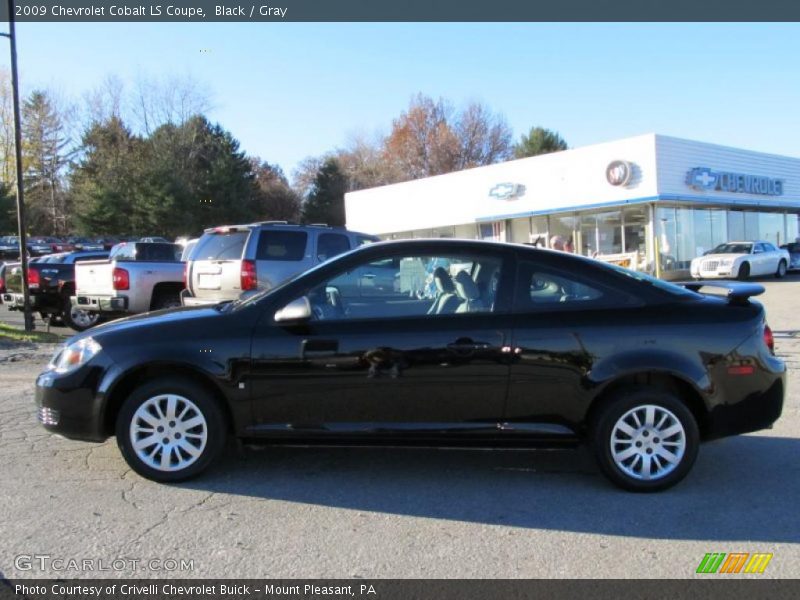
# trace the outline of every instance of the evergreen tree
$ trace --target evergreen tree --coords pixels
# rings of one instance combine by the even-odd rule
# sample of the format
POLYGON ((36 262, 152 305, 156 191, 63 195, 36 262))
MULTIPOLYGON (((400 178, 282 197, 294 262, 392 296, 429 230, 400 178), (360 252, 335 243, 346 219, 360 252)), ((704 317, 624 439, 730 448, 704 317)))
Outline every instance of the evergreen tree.
POLYGON ((346 177, 335 158, 328 158, 322 164, 315 177, 302 208, 302 215, 305 223, 324 223, 334 226, 343 226, 345 222, 344 197, 348 183, 346 177))
POLYGON ((520 140, 514 147, 514 154, 515 158, 522 158, 534 156, 561 151, 568 149, 567 143, 557 132, 541 127, 533 127, 527 135, 523 135, 520 140))

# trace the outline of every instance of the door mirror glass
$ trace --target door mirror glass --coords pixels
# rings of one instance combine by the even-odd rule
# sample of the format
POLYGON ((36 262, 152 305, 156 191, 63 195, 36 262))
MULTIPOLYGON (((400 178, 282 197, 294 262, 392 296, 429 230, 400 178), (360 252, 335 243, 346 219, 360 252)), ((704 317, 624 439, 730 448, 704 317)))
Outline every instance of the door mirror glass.
POLYGON ((304 321, 310 319, 312 315, 312 310, 308 297, 303 296, 294 300, 275 313, 274 318, 276 322, 304 321))

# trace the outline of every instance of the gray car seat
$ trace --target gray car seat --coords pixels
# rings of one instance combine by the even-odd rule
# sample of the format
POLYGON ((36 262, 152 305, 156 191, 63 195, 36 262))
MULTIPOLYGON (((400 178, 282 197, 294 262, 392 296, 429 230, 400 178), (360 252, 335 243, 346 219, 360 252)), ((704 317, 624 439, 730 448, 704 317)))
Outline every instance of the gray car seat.
POLYGON ((455 278, 455 284, 456 292, 461 301, 461 303, 456 310, 457 313, 483 312, 487 310, 487 305, 481 297, 480 291, 477 285, 468 273, 464 270, 458 272, 455 278))
POLYGON ((433 273, 433 279, 437 291, 435 299, 427 314, 450 314, 455 313, 459 306, 461 301, 456 293, 456 288, 450 276, 444 268, 438 266, 433 273))

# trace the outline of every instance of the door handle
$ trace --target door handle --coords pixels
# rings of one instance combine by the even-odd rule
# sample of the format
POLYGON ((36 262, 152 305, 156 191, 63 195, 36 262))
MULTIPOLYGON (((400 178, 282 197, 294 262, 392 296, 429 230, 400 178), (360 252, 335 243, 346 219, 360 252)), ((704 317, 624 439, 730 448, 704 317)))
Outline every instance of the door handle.
POLYGON ((308 357, 313 358, 337 355, 339 347, 338 340, 314 339, 305 339, 301 344, 301 357, 304 358, 308 357))

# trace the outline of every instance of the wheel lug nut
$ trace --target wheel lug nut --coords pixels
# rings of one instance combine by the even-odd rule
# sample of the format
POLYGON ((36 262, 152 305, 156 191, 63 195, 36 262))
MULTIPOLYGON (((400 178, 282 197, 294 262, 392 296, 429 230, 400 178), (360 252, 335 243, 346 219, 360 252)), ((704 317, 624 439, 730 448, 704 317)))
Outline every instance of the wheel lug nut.
POLYGON ((157 432, 162 433, 164 431, 164 427, 162 426, 158 426, 157 428, 157 432))
POLYGON ((646 452, 648 455, 653 453, 653 452, 652 448, 648 448, 647 447, 646 452))
POLYGON ((163 437, 162 443, 166 445, 167 444, 169 443, 169 439, 165 437, 164 439, 163 437))
POLYGON ((654 442, 656 443, 660 443, 660 439, 658 438, 654 438, 654 442))
POLYGON ((648 437, 649 434, 648 431, 644 431, 643 434, 644 437, 648 437))
POLYGON ((175 439, 181 439, 181 434, 179 433, 175 433, 175 439))
POLYGON ((170 421, 169 423, 169 427, 175 427, 175 421, 170 421))
POLYGON ((636 447, 638 448, 642 446, 642 442, 638 441, 635 444, 636 447))

